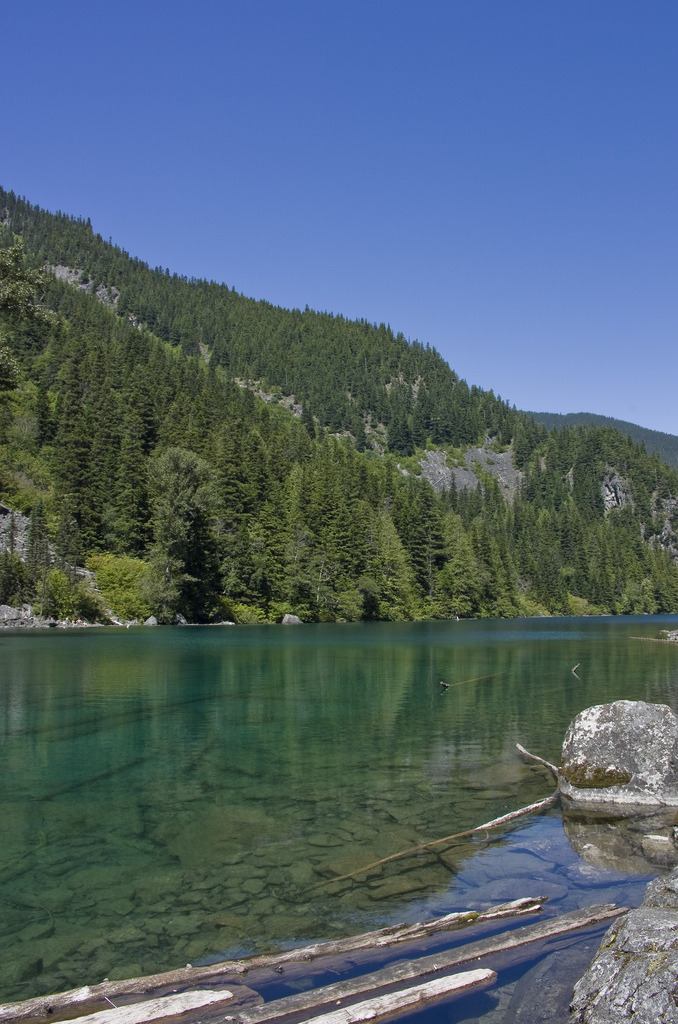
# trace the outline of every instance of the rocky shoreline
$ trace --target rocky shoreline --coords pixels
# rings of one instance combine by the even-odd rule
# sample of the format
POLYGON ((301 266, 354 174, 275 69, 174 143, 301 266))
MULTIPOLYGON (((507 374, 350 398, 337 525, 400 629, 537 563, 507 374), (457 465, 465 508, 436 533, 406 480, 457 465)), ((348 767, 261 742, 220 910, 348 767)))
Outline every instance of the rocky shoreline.
MULTIPOLYGON (((128 620, 116 618, 111 612, 106 622, 94 622, 82 619, 56 619, 35 614, 32 605, 17 607, 0 604, 0 630, 65 628, 88 628, 112 626, 129 628, 139 626, 151 627, 159 625, 157 618, 152 615, 142 622, 137 619, 128 620)), ((204 624, 189 623, 181 614, 175 614, 172 625, 185 626, 189 625, 234 626, 235 622, 228 620, 220 620, 204 624)), ((282 619, 282 625, 297 625, 302 623, 301 618, 287 613, 282 619)))
MULTIPOLYGON (((63 620, 46 617, 34 613, 32 606, 24 605, 18 608, 7 605, 0 605, 0 629, 38 629, 61 628, 92 628, 104 624, 91 622, 79 619, 75 620, 67 618, 63 620)), ((125 623, 116 623, 120 625, 125 623)))
POLYGON ((623 915, 608 930, 589 969, 575 987, 570 1009, 572 1024, 611 1024, 632 1018, 638 1024, 678 1021, 678 1010, 675 993, 678 988, 678 951, 675 946, 678 930, 678 868, 670 873, 649 883, 642 906, 623 915))

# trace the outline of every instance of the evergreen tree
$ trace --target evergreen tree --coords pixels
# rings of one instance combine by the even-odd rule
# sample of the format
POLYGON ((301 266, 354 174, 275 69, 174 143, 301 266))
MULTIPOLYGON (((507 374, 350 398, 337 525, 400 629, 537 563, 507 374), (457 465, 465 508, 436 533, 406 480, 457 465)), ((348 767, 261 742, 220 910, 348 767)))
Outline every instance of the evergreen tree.
POLYGON ((211 530, 210 515, 213 491, 209 466, 191 452, 178 448, 170 448, 155 458, 151 468, 153 545, 151 551, 151 562, 155 575, 154 600, 160 621, 172 621, 177 613, 191 621, 204 621, 211 612, 217 595, 218 581, 216 547, 211 530))

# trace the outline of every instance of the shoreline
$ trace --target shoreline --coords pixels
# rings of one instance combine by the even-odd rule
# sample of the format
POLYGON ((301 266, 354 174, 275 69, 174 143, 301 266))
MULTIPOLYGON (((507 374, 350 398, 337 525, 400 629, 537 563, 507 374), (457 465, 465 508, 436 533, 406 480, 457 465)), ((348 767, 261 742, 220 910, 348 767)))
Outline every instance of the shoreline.
MULTIPOLYGON (((19 608, 0 603, 0 632, 7 630, 32 630, 110 628, 154 627, 160 625, 203 627, 230 627, 238 625, 314 625, 314 622, 305 623, 294 616, 294 621, 249 623, 238 623, 227 620, 203 623, 188 622, 178 615, 179 621, 163 624, 159 623, 151 616, 152 621, 116 619, 112 614, 107 622, 96 622, 80 619, 56 619, 33 614, 32 606, 26 605, 19 608)), ((661 629, 662 637, 632 637, 638 640, 674 644, 678 643, 678 630, 661 629)), ((483 621, 480 619, 470 618, 463 620, 440 620, 436 619, 404 620, 399 621, 483 621)), ((610 617, 620 619, 635 617, 622 615, 614 616, 582 616, 593 619, 610 617)), ((580 616, 537 616, 537 618, 564 619, 580 616)), ((345 620, 335 620, 335 624, 345 624, 345 620)), ((533 616, 516 616, 516 620, 533 616)), ((667 613, 661 613, 661 618, 667 613)))

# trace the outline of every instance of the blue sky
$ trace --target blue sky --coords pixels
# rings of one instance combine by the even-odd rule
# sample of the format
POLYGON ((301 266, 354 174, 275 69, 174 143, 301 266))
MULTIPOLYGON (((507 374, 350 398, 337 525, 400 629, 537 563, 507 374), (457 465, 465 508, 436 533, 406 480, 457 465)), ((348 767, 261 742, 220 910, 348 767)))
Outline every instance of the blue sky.
POLYGON ((92 218, 94 229, 152 265, 225 282, 246 294, 285 306, 313 307, 379 322, 436 347, 460 375, 526 409, 599 412, 678 434, 675 367, 678 318, 678 3, 661 0, 417 0, 213 0, 86 3, 3 0, 0 134, 0 183, 45 208, 92 218))

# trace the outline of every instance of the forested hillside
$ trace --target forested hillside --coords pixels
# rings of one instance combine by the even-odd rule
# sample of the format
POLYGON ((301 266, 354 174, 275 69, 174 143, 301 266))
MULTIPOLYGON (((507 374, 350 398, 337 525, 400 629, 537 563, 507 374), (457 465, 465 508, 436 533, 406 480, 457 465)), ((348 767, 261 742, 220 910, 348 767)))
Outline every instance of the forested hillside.
POLYGON ((548 430, 584 425, 592 425, 611 428, 631 437, 635 441, 643 444, 648 452, 657 454, 662 460, 675 469, 678 469, 678 436, 649 429, 627 421, 592 413, 571 413, 563 414, 543 412, 528 412, 529 415, 548 430))
POLYGON ((127 619, 152 614, 169 623, 179 614, 190 620, 278 621, 287 611, 311 621, 593 612, 678 611, 677 474, 613 429, 583 428, 550 433, 494 396, 461 381, 432 348, 408 342, 387 327, 311 311, 289 311, 243 297, 224 285, 183 279, 147 266, 94 234, 88 222, 46 212, 0 190, 3 233, 0 369, 0 502, 31 517, 25 558, 20 558, 10 539, 0 559, 0 602, 34 601, 51 613, 104 617, 104 607, 127 619), (435 491, 420 474, 417 457, 437 445, 453 466, 473 444, 511 455, 521 474, 519 491, 508 501, 486 468, 476 489, 435 491), (96 574, 97 595, 74 569, 83 563, 96 574), (300 417, 288 410, 283 396, 293 396, 300 417))

